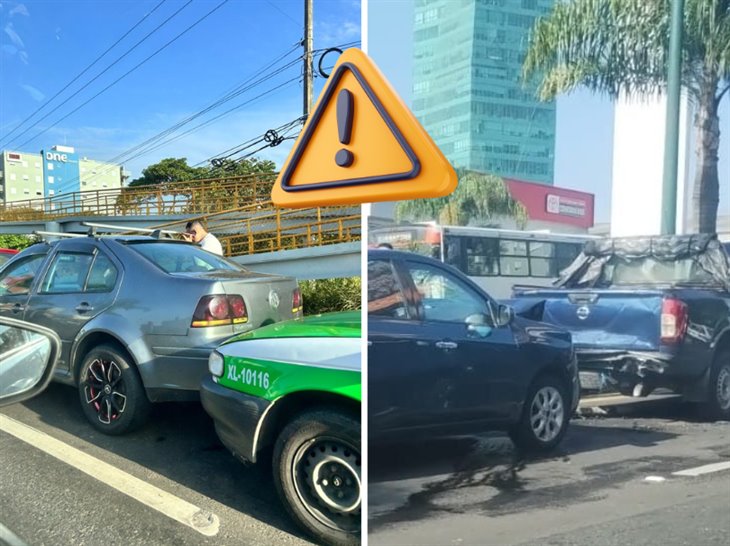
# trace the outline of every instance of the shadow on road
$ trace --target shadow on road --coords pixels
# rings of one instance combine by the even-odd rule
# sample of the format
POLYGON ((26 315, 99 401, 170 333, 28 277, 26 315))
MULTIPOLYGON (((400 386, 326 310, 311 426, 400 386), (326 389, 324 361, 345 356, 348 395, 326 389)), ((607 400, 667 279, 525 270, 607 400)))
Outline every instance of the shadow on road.
POLYGON ((237 461, 219 441, 215 432, 213 422, 199 403, 176 403, 156 404, 148 423, 138 431, 117 437, 104 435, 95 431, 87 422, 80 408, 77 391, 73 388, 53 383, 42 395, 24 403, 27 408, 38 414, 43 422, 150 470, 233 509, 301 538, 301 534, 288 517, 275 492, 270 464, 247 466, 237 461))
POLYGON ((579 421, 574 422, 561 445, 552 454, 543 457, 522 453, 505 436, 487 435, 385 445, 370 445, 369 464, 370 530, 375 531, 380 527, 407 521, 414 521, 450 513, 480 513, 491 516, 525 510, 538 506, 599 499, 597 492, 613 483, 623 483, 639 470, 657 461, 648 449, 677 437, 675 433, 638 428, 629 423, 624 426, 601 426, 600 421, 589 424, 579 421), (623 462, 580 468, 571 458, 585 452, 597 451, 620 446, 639 448, 631 468, 623 462), (540 471, 527 472, 540 464, 540 471))

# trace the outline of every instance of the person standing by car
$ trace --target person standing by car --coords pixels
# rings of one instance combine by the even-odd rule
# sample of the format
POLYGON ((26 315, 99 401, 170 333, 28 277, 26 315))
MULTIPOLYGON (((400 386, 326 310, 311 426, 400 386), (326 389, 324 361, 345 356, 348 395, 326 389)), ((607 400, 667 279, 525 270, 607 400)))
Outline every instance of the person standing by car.
POLYGON ((198 220, 194 220, 186 223, 186 230, 183 236, 186 240, 194 243, 198 245, 204 250, 220 256, 223 256, 222 246, 220 242, 212 233, 208 232, 204 225, 198 220))

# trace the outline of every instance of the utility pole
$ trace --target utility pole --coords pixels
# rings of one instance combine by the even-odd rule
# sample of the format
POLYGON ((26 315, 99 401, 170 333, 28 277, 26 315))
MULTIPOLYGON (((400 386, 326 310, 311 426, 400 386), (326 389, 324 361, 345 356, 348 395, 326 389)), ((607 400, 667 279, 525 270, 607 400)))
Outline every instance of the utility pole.
POLYGON ((662 210, 661 231, 662 235, 676 234, 677 183, 681 86, 682 48, 683 14, 684 0, 673 0, 670 27, 670 37, 668 61, 667 88, 667 110, 665 128, 665 140, 662 197, 662 210))
POLYGON ((313 99, 313 0, 304 0, 304 38, 302 43, 304 50, 303 60, 304 64, 303 99, 303 114, 306 118, 310 115, 313 99))

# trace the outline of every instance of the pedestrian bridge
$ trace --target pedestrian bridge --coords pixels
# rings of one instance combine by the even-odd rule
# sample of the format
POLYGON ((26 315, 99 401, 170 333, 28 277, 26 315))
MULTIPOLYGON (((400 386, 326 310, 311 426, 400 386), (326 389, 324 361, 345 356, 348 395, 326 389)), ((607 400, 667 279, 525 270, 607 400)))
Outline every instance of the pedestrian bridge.
POLYGON ((361 224, 360 207, 321 207, 302 209, 277 209, 270 200, 270 194, 276 175, 256 175, 168 183, 150 187, 87 191, 0 205, 0 234, 31 234, 37 231, 83 233, 88 231, 87 222, 117 226, 117 233, 133 232, 138 229, 161 229, 174 232, 182 232, 187 221, 202 220, 222 243, 225 255, 261 271, 267 271, 265 264, 271 263, 280 268, 296 267, 300 279, 356 275, 360 270, 359 247, 361 224))

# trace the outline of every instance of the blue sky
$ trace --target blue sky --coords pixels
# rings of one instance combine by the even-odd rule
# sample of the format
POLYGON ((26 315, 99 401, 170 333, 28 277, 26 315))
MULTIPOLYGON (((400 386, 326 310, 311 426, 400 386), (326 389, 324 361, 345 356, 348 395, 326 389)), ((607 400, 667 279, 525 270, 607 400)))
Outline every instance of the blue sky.
MULTIPOLYGON (((595 219, 597 223, 610 221, 613 126, 613 105, 610 100, 595 96, 585 91, 578 91, 570 95, 559 97, 557 104, 557 116, 554 184, 559 186, 596 194, 596 206, 595 219)), ((368 45, 369 53, 402 97, 410 104, 412 77, 411 73, 413 0, 370 0, 368 6, 368 45)), ((727 214, 726 208, 730 206, 730 93, 722 104, 720 114, 722 135, 720 157, 721 203, 721 214, 727 214)))
MULTIPOLYGON (((80 155, 99 160, 111 159, 190 115, 198 112, 298 43, 303 35, 303 0, 231 0, 183 36, 90 103, 37 138, 33 137, 121 76, 219 4, 221 0, 192 0, 167 0, 136 29, 87 72, 81 79, 20 128, 14 135, 56 107, 181 7, 182 11, 77 96, 25 134, 6 143, 2 137, 58 91, 157 5, 161 0, 93 1, 0 1, 0 147, 32 152, 58 144, 74 145, 80 155)), ((148 154, 123 162, 136 178, 143 167, 165 157, 187 157, 191 165, 301 116, 303 86, 297 80, 204 128, 148 154)), ((360 40, 360 0, 314 0, 314 48, 324 48, 360 40)), ((184 127, 180 132, 302 74, 299 63, 184 127)), ((292 145, 290 141, 259 154, 280 164, 292 145)), ((281 66, 301 55, 300 47, 276 66, 281 66)), ((324 80, 316 80, 315 98, 324 80)))

